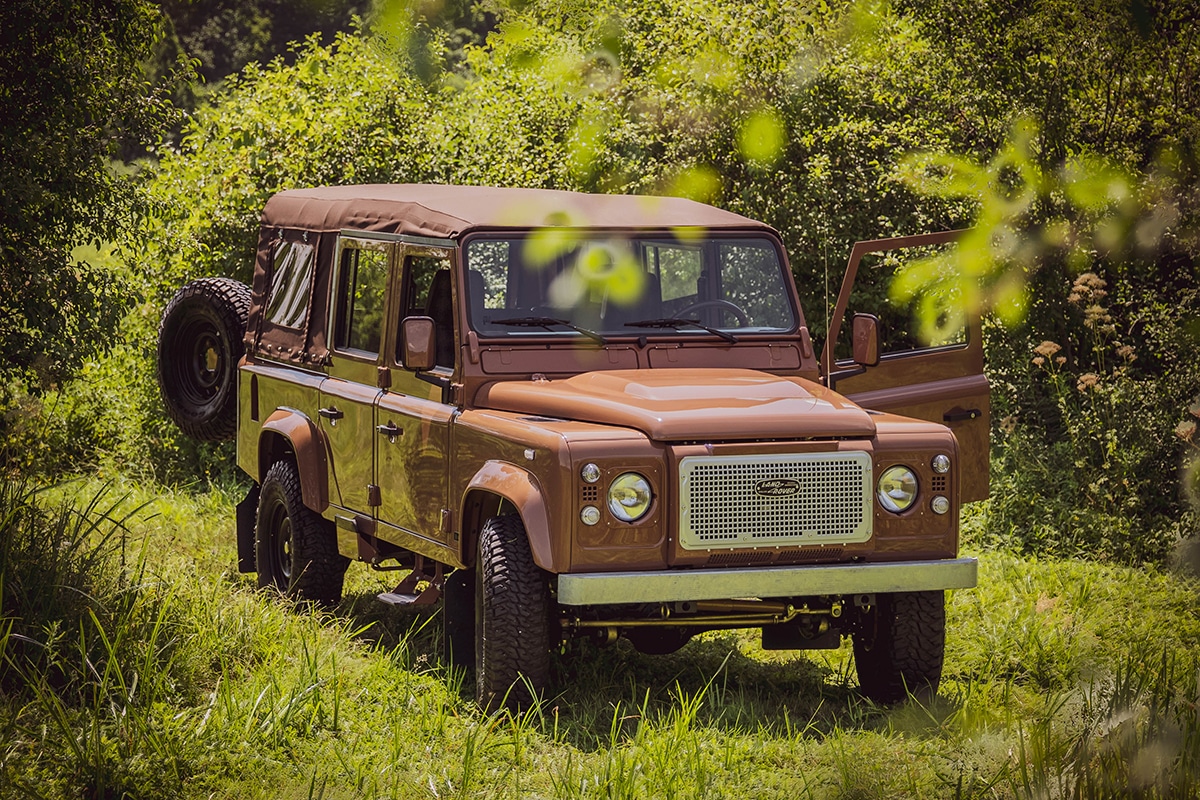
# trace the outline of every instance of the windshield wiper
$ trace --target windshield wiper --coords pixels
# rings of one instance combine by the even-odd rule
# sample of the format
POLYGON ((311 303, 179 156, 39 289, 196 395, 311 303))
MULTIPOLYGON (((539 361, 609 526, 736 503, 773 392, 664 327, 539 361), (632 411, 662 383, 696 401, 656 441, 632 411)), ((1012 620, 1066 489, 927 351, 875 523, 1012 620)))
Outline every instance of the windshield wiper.
POLYGON ((708 326, 695 319, 677 318, 660 318, 624 323, 628 327, 661 328, 678 329, 685 326, 697 327, 730 343, 737 343, 737 338, 732 334, 722 330, 708 326))
POLYGON ((564 326, 585 336, 602 345, 607 344, 605 338, 594 331, 578 326, 567 320, 549 317, 529 316, 496 320, 492 320, 491 324, 507 326, 538 327, 549 329, 553 326, 564 326))

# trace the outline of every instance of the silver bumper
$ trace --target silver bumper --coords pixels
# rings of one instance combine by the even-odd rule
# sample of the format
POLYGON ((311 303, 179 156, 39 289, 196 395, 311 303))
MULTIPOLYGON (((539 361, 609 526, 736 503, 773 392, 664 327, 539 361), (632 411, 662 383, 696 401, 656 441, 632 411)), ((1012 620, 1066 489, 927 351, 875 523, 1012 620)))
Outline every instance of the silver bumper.
POLYGON ((960 558, 952 560, 724 569, 693 569, 633 572, 562 574, 558 576, 558 603, 571 606, 720 599, 755 597, 761 598, 906 592, 975 587, 977 582, 977 558, 960 558))

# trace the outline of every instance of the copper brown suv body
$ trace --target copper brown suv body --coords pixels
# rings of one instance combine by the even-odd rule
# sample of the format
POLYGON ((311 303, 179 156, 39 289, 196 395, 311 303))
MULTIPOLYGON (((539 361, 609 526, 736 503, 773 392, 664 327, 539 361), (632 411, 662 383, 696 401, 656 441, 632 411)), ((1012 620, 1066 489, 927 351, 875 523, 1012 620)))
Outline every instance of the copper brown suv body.
POLYGON ((851 635, 864 693, 883 703, 937 689, 944 639, 943 589, 974 586, 977 564, 957 555, 959 506, 987 495, 988 396, 978 324, 971 320, 958 344, 882 352, 878 319, 865 313, 844 318, 863 254, 948 243, 951 233, 857 245, 821 355, 814 348, 780 237, 763 223, 683 199, 592 195, 542 190, 416 185, 368 185, 283 191, 264 210, 253 286, 247 291, 219 278, 190 283, 167 310, 158 346, 167 407, 188 431, 215 439, 236 426, 238 463, 255 484, 238 511, 239 566, 300 599, 335 603, 350 559, 407 572, 388 602, 443 603, 450 658, 474 667, 481 703, 523 705, 548 686, 550 650, 578 636, 605 642, 624 636, 646 652, 670 652, 704 630, 761 627, 764 648, 826 648, 851 635))

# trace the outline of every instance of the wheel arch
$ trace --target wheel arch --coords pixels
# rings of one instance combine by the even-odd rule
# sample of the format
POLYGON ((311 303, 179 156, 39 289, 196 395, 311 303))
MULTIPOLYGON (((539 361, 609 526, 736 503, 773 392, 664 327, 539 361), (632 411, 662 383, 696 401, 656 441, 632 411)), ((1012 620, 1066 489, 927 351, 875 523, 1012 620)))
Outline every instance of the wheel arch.
POLYGON ((487 520, 510 509, 521 518, 535 563, 541 568, 556 573, 549 514, 541 487, 536 477, 526 470, 508 462, 490 460, 483 465, 472 478, 464 492, 461 505, 462 533, 462 558, 464 565, 473 566, 479 534, 487 520))
POLYGON ((264 423, 259 435, 258 450, 258 479, 260 483, 271 465, 281 458, 291 458, 295 463, 299 474, 304 505, 317 513, 323 513, 329 505, 328 474, 328 463, 323 437, 318 427, 306 415, 292 409, 280 408, 273 412, 264 423))

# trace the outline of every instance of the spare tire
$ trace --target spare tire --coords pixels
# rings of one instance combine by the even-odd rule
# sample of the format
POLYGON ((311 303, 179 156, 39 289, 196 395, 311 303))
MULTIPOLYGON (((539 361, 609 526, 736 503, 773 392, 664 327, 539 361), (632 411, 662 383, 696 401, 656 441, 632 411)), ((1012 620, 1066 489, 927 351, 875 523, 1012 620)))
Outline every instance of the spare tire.
POLYGON ((167 306, 159 328, 157 347, 157 376, 168 415, 185 433, 194 438, 207 441, 221 441, 233 438, 237 427, 237 368, 244 352, 244 340, 250 303, 250 288, 229 278, 203 278, 189 283, 178 291, 167 306))

